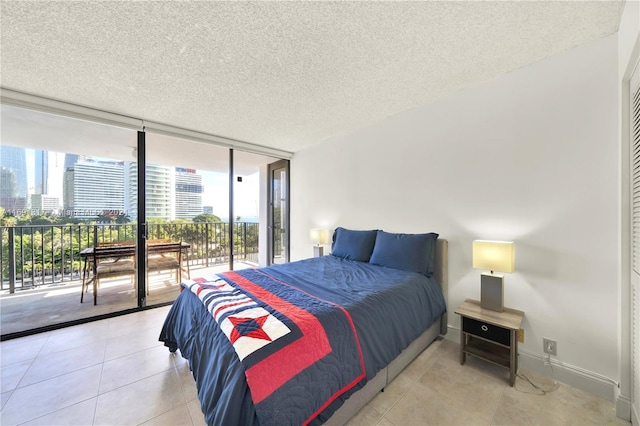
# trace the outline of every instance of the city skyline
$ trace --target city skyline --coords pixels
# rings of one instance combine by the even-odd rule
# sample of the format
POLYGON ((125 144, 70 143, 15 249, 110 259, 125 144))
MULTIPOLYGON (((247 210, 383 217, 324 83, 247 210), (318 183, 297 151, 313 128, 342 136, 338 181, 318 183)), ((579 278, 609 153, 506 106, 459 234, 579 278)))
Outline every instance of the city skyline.
MULTIPOLYGON (((26 148, 11 147, 23 151, 26 168, 27 207, 31 208, 31 196, 46 191, 45 195, 57 198, 62 210, 64 199, 64 180, 65 168, 78 160, 82 156, 48 151, 43 151, 26 148), (36 154, 41 151, 44 155, 36 154)), ((205 207, 211 208, 213 214, 224 220, 228 218, 228 195, 229 191, 228 174, 211 172, 204 170, 194 170, 194 174, 200 177, 200 182, 191 182, 190 185, 202 185, 199 193, 201 196, 200 213, 204 212, 205 207)), ((259 214, 259 172, 243 177, 242 182, 238 182, 234 188, 235 202, 235 215, 249 219, 258 218, 259 214)), ((173 215, 177 218, 183 218, 187 215, 195 213, 193 209, 184 208, 180 209, 174 206, 173 215)), ((101 162, 111 162, 124 164, 124 162, 111 159, 99 158, 93 158, 88 161, 101 162)), ((181 199, 190 202, 198 201, 193 196, 181 199)), ((186 184, 178 182, 181 188, 186 184)), ((174 170, 183 168, 169 167, 174 170)), ((123 183, 122 192, 126 192, 123 183)), ((4 168, 5 160, 1 160, 4 168)))

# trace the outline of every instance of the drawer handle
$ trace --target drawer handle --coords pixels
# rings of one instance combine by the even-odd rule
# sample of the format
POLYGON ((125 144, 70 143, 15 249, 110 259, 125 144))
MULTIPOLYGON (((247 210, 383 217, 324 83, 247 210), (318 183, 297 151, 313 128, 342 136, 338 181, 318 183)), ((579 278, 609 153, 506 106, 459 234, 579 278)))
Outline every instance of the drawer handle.
POLYGON ((486 331, 488 331, 488 327, 486 325, 482 325, 481 327, 482 331, 488 332, 486 331))

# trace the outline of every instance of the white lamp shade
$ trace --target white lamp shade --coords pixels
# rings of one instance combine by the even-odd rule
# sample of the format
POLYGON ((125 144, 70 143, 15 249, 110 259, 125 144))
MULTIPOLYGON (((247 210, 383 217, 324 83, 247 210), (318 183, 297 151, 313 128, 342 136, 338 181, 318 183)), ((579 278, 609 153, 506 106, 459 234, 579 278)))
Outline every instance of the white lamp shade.
POLYGON ((327 244, 328 242, 328 237, 329 231, 326 229, 311 229, 310 232, 310 239, 312 243, 320 245, 327 244))
POLYGON ((513 242, 475 240, 473 243, 473 268, 500 272, 511 273, 514 271, 514 265, 515 261, 514 256, 515 246, 513 242))

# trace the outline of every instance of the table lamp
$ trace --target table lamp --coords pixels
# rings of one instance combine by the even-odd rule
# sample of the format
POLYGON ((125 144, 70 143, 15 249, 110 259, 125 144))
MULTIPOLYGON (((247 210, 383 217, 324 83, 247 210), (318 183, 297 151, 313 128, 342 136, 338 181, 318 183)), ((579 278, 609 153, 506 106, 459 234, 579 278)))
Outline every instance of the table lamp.
POLYGON ((502 312, 504 307, 503 303, 504 295, 504 276, 500 275, 494 274, 495 271, 499 272, 512 273, 514 270, 514 242, 509 242, 497 241, 475 240, 473 243, 473 268, 478 269, 489 270, 490 273, 481 273, 481 308, 502 312))
POLYGON ((324 249, 323 245, 328 243, 328 235, 329 233, 327 229, 310 229, 310 239, 314 246, 314 257, 319 257, 324 255, 324 249))

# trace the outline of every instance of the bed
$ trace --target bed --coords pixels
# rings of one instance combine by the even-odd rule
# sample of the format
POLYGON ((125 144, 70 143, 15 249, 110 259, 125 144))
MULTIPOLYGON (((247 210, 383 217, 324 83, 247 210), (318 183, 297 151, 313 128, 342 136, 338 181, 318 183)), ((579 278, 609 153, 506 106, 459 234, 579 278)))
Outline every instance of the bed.
POLYGON ((344 424, 381 390, 436 338, 446 332, 447 240, 437 239, 437 234, 393 234, 382 231, 354 231, 337 228, 331 255, 261 268, 236 271, 182 282, 183 290, 169 310, 159 338, 173 352, 177 351, 188 360, 195 379, 202 410, 209 425, 344 424))

